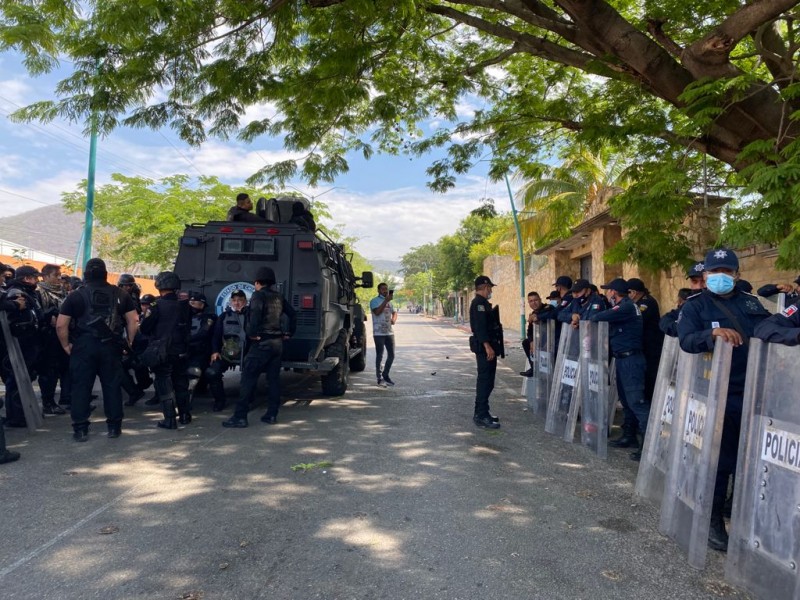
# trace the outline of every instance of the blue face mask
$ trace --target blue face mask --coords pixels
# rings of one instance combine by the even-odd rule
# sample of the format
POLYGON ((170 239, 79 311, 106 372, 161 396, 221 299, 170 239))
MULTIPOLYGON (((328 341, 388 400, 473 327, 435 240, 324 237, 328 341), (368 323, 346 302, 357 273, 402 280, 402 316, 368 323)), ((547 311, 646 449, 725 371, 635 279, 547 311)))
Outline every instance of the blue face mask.
POLYGON ((711 292, 719 295, 723 295, 729 293, 734 290, 735 282, 734 277, 725 273, 714 273, 708 275, 706 282, 707 287, 711 292))
POLYGON ((552 307, 557 307, 559 303, 557 300, 550 300, 549 303, 552 307))

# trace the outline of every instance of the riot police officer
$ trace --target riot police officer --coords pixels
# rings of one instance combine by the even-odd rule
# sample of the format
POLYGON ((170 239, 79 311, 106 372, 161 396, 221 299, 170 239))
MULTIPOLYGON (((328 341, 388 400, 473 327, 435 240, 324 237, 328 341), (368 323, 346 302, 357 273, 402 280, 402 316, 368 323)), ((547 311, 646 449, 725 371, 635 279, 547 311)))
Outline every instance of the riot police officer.
POLYGON ((141 313, 141 306, 139 298, 140 292, 140 288, 133 275, 126 273, 121 273, 116 284, 129 294, 133 300, 137 308, 137 312, 141 313))
MULTIPOLYGON (((207 300, 204 294, 196 291, 190 291, 188 300, 191 310, 190 335, 189 333, 187 365, 189 380, 189 390, 190 396, 189 405, 191 409, 194 390, 199 386, 207 368, 210 362, 211 346, 211 338, 216 318, 215 314, 207 310, 207 300)), ((201 382, 205 384, 205 380, 201 382)))
MULTIPOLYGON (((646 364, 643 352, 643 319, 638 307, 628 295, 628 284, 623 278, 617 278, 600 287, 607 290, 613 308, 592 315, 591 320, 597 322, 605 321, 609 323, 609 335, 612 354, 615 358, 618 394, 624 410, 623 437, 632 437, 633 444, 611 444, 617 447, 630 447, 638 445, 633 427, 636 426, 644 438, 650 409, 650 398, 645 397, 645 376, 646 364)), ((631 459, 640 460, 640 449, 631 454, 631 459)))
POLYGON ((629 288, 629 296, 637 305, 642 316, 643 328, 643 350, 646 362, 645 385, 645 397, 651 402, 654 391, 664 340, 664 334, 659 327, 660 317, 660 308, 657 301, 652 296, 642 280, 638 278, 631 278, 627 281, 629 288))
POLYGON ((44 414, 59 415, 67 414, 62 406, 71 406, 71 387, 69 377, 69 358, 63 350, 56 334, 55 325, 60 308, 66 296, 61 281, 60 266, 47 263, 42 269, 42 278, 37 287, 36 294, 43 311, 43 319, 41 331, 41 350, 37 366, 44 414), (55 402, 56 385, 60 381, 61 387, 59 403, 55 402))
POLYGON ((280 403, 280 370, 283 345, 283 340, 294 334, 296 326, 296 314, 294 310, 280 293, 272 288, 276 282, 274 271, 268 267, 260 267, 256 273, 255 290, 250 299, 249 319, 246 325, 246 332, 251 346, 244 358, 240 387, 240 393, 233 416, 221 424, 225 427, 239 428, 248 427, 247 415, 249 407, 255 395, 257 382, 261 373, 266 371, 268 388, 267 412, 261 417, 261 421, 268 424, 276 424, 280 403), (282 315, 288 319, 288 330, 283 329, 281 323, 282 315))
POLYGON ((709 545, 712 549, 727 550, 728 539, 723 517, 723 513, 730 477, 735 473, 742 413, 743 399, 748 353, 747 339, 753 336, 756 326, 769 316, 769 312, 764 308, 755 296, 738 290, 735 285, 739 275, 739 260, 731 249, 721 248, 708 251, 705 260, 704 278, 707 289, 688 298, 678 318, 677 327, 680 347, 688 353, 713 352, 716 337, 734 345, 732 356, 726 408, 724 418, 712 508, 709 545))
POLYGON ((532 377, 534 372, 534 363, 531 357, 531 347, 533 340, 533 325, 539 323, 541 314, 554 310, 550 304, 543 304, 540 296, 538 292, 533 291, 528 293, 527 298, 528 304, 531 310, 527 320, 527 326, 526 337, 522 342, 522 346, 529 363, 529 368, 525 371, 520 372, 520 375, 526 377, 532 377))
POLYGON ((70 376, 72 384, 72 399, 71 412, 74 441, 85 442, 88 438, 91 395, 96 376, 100 378, 109 439, 119 437, 123 415, 121 384, 122 331, 126 329, 128 339, 133 339, 137 325, 137 315, 134 303, 128 294, 119 288, 107 283, 107 272, 105 262, 98 258, 91 258, 86 264, 84 271, 85 285, 69 294, 62 304, 56 325, 57 336, 65 351, 70 357, 70 376))
POLYGON ((501 354, 503 350, 496 333, 499 323, 495 323, 495 313, 490 302, 492 289, 495 285, 488 276, 482 275, 475 279, 475 296, 470 305, 470 325, 472 333, 470 340, 470 348, 476 355, 477 368, 476 391, 473 421, 477 426, 492 429, 500 428, 499 419, 490 414, 489 398, 494 386, 497 364, 497 356, 501 354))
POLYGON ((790 346, 795 346, 800 344, 800 300, 787 307, 782 311, 769 317, 758 324, 755 329, 754 336, 767 342, 778 343, 790 346))
POLYGON ((246 349, 247 340, 246 327, 248 314, 247 299, 244 290, 235 290, 231 295, 228 306, 216 321, 212 335, 210 365, 206 372, 210 389, 214 398, 212 410, 218 412, 224 409, 226 402, 223 380, 223 372, 236 366, 241 366, 246 349))
POLYGON ((570 290, 573 299, 570 305, 562 309, 559 313, 557 318, 561 323, 570 324, 573 329, 578 329, 580 320, 589 320, 592 315, 602 311, 607 308, 605 300, 598 295, 593 289, 594 287, 591 282, 586 279, 577 279, 570 290))
POLYGON ((177 423, 188 424, 192 419, 189 403, 188 350, 188 342, 190 330, 191 312, 188 300, 179 300, 177 293, 181 286, 181 281, 175 273, 170 271, 163 271, 155 278, 155 286, 159 293, 159 297, 142 320, 140 329, 148 338, 147 349, 143 352, 141 360, 150 367, 154 375, 154 383, 156 394, 161 402, 164 419, 156 423, 158 427, 166 429, 177 429, 177 423), (178 413, 178 421, 176 422, 176 405, 178 413))

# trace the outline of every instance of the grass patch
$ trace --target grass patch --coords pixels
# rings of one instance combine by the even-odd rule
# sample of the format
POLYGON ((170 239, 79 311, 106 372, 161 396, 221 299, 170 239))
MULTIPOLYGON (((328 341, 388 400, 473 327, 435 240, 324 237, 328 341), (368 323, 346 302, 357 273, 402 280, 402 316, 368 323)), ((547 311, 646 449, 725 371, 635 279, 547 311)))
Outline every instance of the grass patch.
POLYGON ((291 470, 295 472, 307 472, 314 469, 333 467, 333 463, 330 461, 321 461, 314 463, 299 463, 295 465, 291 466, 291 470))

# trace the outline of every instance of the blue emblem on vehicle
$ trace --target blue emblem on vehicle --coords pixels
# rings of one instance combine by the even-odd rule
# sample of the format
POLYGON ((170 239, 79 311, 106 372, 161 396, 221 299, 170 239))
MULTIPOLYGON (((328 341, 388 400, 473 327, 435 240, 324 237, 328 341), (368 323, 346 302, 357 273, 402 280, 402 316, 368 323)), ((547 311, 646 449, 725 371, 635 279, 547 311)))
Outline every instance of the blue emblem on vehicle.
POLYGON ((215 301, 215 311, 218 316, 228 307, 230 298, 232 293, 237 290, 243 290, 249 302, 251 296, 255 290, 255 288, 253 284, 246 282, 235 282, 224 287, 219 293, 215 301))

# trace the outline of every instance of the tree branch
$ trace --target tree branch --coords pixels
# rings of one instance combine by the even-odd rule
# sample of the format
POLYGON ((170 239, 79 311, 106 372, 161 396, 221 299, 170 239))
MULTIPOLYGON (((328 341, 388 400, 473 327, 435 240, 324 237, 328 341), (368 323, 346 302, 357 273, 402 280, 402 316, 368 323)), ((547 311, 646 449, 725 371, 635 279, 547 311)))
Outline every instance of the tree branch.
POLYGON ((466 76, 471 76, 483 70, 488 67, 501 63, 511 56, 520 52, 521 50, 518 44, 514 44, 513 46, 494 57, 475 64, 464 70, 463 74, 466 76))
POLYGON ((671 39, 663 30, 664 21, 660 20, 648 18, 647 20, 648 30, 652 37, 676 58, 680 57, 683 51, 682 47, 671 39))
POLYGON ((515 42, 519 45, 521 51, 569 66, 587 70, 589 63, 594 60, 593 56, 564 47, 544 39, 522 33, 504 25, 489 22, 479 18, 448 7, 434 5, 430 5, 425 8, 427 12, 445 17, 469 26, 488 34, 515 42))

